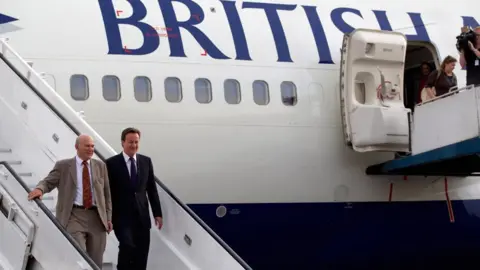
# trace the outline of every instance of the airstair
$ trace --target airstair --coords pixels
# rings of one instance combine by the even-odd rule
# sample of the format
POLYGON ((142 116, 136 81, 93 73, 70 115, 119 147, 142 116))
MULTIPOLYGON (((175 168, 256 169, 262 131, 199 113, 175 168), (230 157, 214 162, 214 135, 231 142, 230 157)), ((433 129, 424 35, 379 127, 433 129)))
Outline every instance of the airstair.
MULTIPOLYGON (((50 171, 57 160, 73 157, 75 153, 73 146, 76 137, 82 133, 91 135, 95 141, 95 158, 103 160, 117 153, 45 82, 47 81, 8 44, 6 39, 0 39, 0 203, 0 270, 15 270, 32 269, 36 270, 115 269, 118 251, 118 242, 113 233, 109 233, 103 266, 97 266, 65 230, 54 217, 55 206, 57 197, 56 191, 44 195, 43 200, 27 201, 27 193, 50 171)), ((163 184, 157 179, 157 185, 164 215, 164 224, 161 231, 152 228, 148 269, 184 270, 189 269, 222 270, 252 269, 232 250, 202 221, 163 184)))
POLYGON ((395 159, 368 167, 366 173, 370 175, 439 176, 454 176, 463 177, 480 175, 480 87, 468 86, 445 94, 429 101, 417 105, 413 117, 410 122, 410 154, 401 158, 395 159))

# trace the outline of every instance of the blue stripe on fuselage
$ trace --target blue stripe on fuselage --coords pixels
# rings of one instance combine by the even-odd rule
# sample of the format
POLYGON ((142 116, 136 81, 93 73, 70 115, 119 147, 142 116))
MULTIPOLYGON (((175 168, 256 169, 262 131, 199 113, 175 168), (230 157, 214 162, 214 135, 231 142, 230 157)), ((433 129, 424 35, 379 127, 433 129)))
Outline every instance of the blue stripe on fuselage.
POLYGON ((0 25, 3 24, 9 23, 10 22, 15 21, 18 19, 5 15, 0 13, 0 25))
POLYGON ((347 204, 343 203, 237 204, 225 205, 230 213, 220 219, 216 215, 217 204, 199 204, 189 205, 211 228, 255 270, 273 269, 306 270, 315 269, 443 269, 450 265, 456 269, 472 269, 480 265, 480 261, 476 258, 480 249, 480 200, 452 201, 455 219, 455 223, 450 223, 446 201, 404 202, 371 202, 347 204))

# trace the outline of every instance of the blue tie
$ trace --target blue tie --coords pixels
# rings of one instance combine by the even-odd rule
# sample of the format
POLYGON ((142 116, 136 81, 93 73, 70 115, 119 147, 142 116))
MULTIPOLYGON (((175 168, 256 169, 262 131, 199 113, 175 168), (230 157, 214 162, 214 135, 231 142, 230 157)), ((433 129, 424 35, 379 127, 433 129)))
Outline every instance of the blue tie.
POLYGON ((137 175, 136 164, 135 160, 131 157, 130 156, 131 168, 131 175, 130 175, 132 183, 135 185, 136 185, 137 181, 137 175))

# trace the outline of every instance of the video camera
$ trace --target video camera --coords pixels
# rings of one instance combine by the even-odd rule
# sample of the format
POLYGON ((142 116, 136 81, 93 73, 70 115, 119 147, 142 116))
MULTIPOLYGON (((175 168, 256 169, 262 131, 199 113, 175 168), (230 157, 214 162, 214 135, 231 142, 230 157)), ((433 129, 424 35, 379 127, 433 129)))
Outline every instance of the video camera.
POLYGON ((476 45, 476 34, 474 30, 470 27, 465 26, 463 27, 462 28, 462 33, 458 36, 456 37, 457 41, 456 46, 459 53, 462 49, 464 52, 469 50, 468 41, 470 41, 475 47, 476 45))

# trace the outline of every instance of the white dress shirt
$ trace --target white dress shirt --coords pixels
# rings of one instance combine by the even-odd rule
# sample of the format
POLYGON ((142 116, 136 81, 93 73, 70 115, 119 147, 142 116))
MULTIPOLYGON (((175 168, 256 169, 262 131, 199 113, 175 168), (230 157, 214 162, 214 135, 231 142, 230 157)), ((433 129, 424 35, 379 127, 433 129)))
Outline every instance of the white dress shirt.
MULTIPOLYGON (((124 152, 122 152, 123 156, 127 166, 130 177, 131 175, 131 165, 130 156, 129 156, 124 152)), ((135 162, 135 165, 138 165, 137 158, 135 153, 133 157, 133 158, 135 162)), ((137 176, 138 174, 138 166, 136 168, 137 176)))
MULTIPOLYGON (((77 186, 76 195, 75 197, 74 204, 81 206, 84 206, 83 199, 83 160, 76 156, 76 166, 77 186)), ((92 173, 91 166, 91 160, 87 160, 87 167, 89 172, 91 189, 92 195, 92 199, 93 205, 96 205, 95 202, 93 183, 92 173)))

